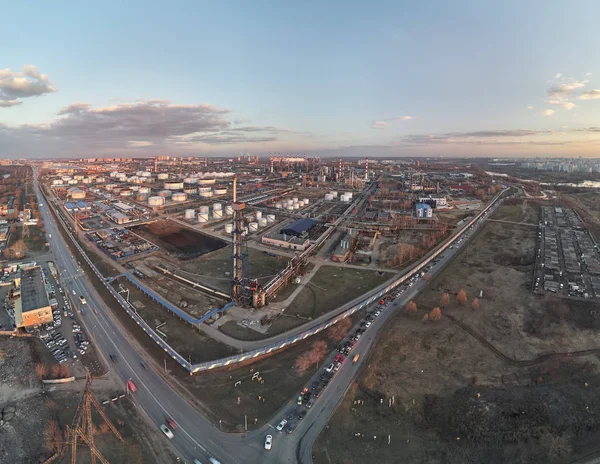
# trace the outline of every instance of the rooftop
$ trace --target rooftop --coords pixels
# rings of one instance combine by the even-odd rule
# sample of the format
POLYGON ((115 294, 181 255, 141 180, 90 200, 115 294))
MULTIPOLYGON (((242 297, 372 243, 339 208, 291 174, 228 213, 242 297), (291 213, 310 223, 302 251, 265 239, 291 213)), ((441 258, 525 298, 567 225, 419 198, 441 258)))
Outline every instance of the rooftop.
POLYGON ((44 307, 49 306, 49 302, 45 287, 41 273, 41 268, 37 266, 26 268, 21 270, 21 298, 22 312, 25 312, 39 309, 44 307))
POLYGON ((306 218, 302 218, 297 220, 281 229, 280 233, 290 235, 300 235, 307 231, 317 224, 317 221, 310 219, 306 218))

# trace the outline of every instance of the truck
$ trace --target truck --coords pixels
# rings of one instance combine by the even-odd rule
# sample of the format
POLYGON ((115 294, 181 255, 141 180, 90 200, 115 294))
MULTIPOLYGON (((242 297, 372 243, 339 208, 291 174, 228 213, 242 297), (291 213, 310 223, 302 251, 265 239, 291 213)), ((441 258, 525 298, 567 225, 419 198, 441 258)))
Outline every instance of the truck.
POLYGON ((353 363, 357 363, 360 357, 360 354, 356 354, 353 359, 353 363))

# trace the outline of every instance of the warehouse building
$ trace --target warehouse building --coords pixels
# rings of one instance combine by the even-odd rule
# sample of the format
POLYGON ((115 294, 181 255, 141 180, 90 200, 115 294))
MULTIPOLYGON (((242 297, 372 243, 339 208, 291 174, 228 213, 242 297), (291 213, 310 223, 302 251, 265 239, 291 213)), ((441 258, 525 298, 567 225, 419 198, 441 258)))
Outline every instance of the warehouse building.
POLYGON ((51 307, 42 276, 40 266, 33 266, 20 269, 20 279, 16 279, 17 291, 14 293, 15 299, 12 316, 14 326, 18 328, 36 328, 43 324, 53 322, 53 316, 51 307))
POLYGON ((432 208, 428 204, 418 203, 417 203, 415 207, 416 209, 416 217, 420 219, 432 218, 433 217, 433 213, 432 208))
POLYGON ((314 227, 318 223, 314 220, 306 218, 302 218, 297 220, 280 230, 280 234, 288 236, 293 236, 300 237, 305 236, 310 229, 314 227))

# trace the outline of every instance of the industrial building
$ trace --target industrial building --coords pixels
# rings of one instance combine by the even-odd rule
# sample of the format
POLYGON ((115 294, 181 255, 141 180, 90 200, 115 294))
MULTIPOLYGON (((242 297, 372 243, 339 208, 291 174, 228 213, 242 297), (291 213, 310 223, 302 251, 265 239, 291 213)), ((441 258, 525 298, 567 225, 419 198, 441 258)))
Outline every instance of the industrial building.
POLYGON ((288 236, 294 236, 299 237, 303 236, 312 228, 317 224, 317 221, 310 219, 306 218, 302 218, 297 220, 281 229, 280 234, 288 236))
POLYGON ((40 266, 29 266, 31 267, 21 268, 20 277, 14 280, 18 290, 13 295, 15 298, 13 312, 10 313, 13 324, 16 328, 34 328, 38 327, 42 324, 53 322, 53 317, 52 310, 46 290, 43 279, 40 266))
POLYGON ((309 239, 291 235, 273 233, 271 234, 266 234, 261 238, 262 243, 269 245, 287 249, 291 249, 297 251, 304 251, 309 247, 310 243, 309 239))
POLYGON ((422 203, 418 203, 415 205, 416 213, 416 217, 422 219, 428 218, 432 218, 433 216, 433 212, 431 207, 427 204, 422 203))
POLYGON ((427 204, 433 208, 436 209, 440 209, 447 208, 447 201, 446 197, 439 197, 429 196, 427 197, 422 197, 418 199, 418 203, 423 204, 427 204))

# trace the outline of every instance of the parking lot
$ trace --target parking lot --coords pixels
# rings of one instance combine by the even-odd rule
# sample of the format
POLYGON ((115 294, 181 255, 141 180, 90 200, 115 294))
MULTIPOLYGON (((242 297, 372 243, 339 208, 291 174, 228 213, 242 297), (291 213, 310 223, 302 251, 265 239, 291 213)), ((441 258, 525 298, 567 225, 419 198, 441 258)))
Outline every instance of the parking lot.
POLYGON ((540 211, 540 221, 538 231, 538 248, 536 256, 537 262, 533 285, 535 291, 550 292, 564 297, 583 298, 600 298, 600 252, 594 239, 585 228, 580 218, 572 209, 550 206, 541 206, 540 211))

